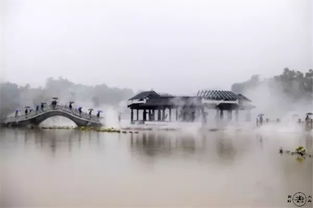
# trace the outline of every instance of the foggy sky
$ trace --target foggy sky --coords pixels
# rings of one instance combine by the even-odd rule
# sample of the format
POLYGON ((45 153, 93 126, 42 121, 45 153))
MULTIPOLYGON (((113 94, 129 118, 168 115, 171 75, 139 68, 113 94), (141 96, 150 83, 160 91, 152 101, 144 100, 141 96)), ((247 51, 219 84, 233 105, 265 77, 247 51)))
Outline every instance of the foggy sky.
POLYGON ((313 31, 312 20, 312 0, 146 0, 0 0, 0 17, 1 31, 0 54, 1 68, 0 81, 9 81, 36 86, 44 85, 46 78, 61 76, 75 82, 86 84, 96 84, 105 83, 110 86, 125 87, 135 89, 154 89, 158 91, 181 94, 195 93, 200 88, 228 88, 235 82, 246 80, 254 73, 267 77, 281 73, 284 67, 301 70, 313 69, 312 38, 313 31))

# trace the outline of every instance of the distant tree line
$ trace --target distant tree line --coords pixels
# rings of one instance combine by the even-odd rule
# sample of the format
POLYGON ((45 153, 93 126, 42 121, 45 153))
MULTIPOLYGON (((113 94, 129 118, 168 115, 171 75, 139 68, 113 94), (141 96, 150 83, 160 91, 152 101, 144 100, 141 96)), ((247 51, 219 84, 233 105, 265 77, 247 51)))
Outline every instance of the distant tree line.
POLYGON ((313 93, 313 71, 311 68, 308 72, 304 73, 300 72, 301 71, 290 70, 287 68, 285 68, 283 73, 280 75, 274 77, 274 81, 278 83, 282 87, 283 93, 284 93, 290 97, 296 99, 306 98, 307 99, 312 99, 313 93))
POLYGON ((98 107, 102 105, 116 105, 134 95, 132 89, 124 89, 112 87, 108 87, 107 85, 103 84, 92 86, 85 85, 81 84, 76 84, 66 79, 62 78, 55 79, 51 78, 46 80, 46 85, 43 87, 33 88, 29 85, 23 86, 19 86, 13 83, 0 83, 0 120, 4 119, 7 115, 13 112, 17 109, 23 109, 24 105, 29 105, 33 106, 49 100, 53 97, 58 97, 63 103, 70 100, 74 101, 79 104, 80 103, 84 104, 88 103, 92 105, 92 107, 98 107))
POLYGON ((260 80, 259 75, 253 75, 249 80, 240 83, 236 83, 232 85, 232 91, 239 93, 244 93, 266 84, 274 91, 277 92, 279 91, 284 97, 288 97, 291 101, 294 100, 304 100, 313 101, 313 70, 311 69, 304 73, 300 71, 294 70, 290 70, 289 68, 285 68, 281 74, 265 80, 260 80))

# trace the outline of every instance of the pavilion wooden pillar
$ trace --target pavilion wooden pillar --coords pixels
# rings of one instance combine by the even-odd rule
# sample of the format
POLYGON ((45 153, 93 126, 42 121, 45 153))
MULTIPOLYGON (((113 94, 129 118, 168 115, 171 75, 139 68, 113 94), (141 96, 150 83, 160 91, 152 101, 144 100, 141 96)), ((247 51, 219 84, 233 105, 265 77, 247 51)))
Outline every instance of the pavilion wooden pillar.
POLYGON ((143 112, 143 121, 144 121, 148 120, 146 118, 146 109, 144 109, 143 112))
POLYGON ((152 121, 154 120, 154 109, 151 109, 149 112, 149 113, 150 118, 149 116, 151 122, 152 121))
POLYGON ((175 117, 176 121, 178 121, 178 108, 176 106, 175 117))
POLYGON ((220 109, 220 120, 223 120, 224 115, 223 110, 224 109, 220 109))
POLYGON ((151 109, 148 109, 147 112, 147 120, 150 121, 151 119, 151 109))
POLYGON ((232 119, 232 110, 228 110, 228 120, 231 121, 232 119))
POLYGON ((133 116, 134 113, 132 108, 131 110, 131 124, 135 123, 134 122, 134 114, 133 116))
POLYGON ((172 114, 171 107, 169 109, 169 121, 173 120, 170 118, 172 118, 172 114))
POLYGON ((248 110, 246 116, 246 121, 251 121, 251 110, 248 110))
POLYGON ((201 107, 200 110, 200 115, 202 123, 206 123, 207 121, 206 115, 207 117, 204 107, 201 107))
POLYGON ((136 118, 138 122, 139 120, 139 109, 136 109, 136 118))
POLYGON ((239 110, 237 108, 235 111, 235 119, 237 123, 239 120, 239 110))
POLYGON ((147 120, 151 121, 151 109, 149 109, 147 113, 148 113, 148 119, 147 120))
POLYGON ((157 110, 153 109, 152 111, 153 115, 153 121, 157 120, 156 119, 156 115, 155 111, 157 110))
POLYGON ((165 112, 166 108, 163 108, 162 111, 162 121, 166 120, 165 119, 165 112))
POLYGON ((158 121, 161 121, 161 109, 156 110, 158 111, 158 121))

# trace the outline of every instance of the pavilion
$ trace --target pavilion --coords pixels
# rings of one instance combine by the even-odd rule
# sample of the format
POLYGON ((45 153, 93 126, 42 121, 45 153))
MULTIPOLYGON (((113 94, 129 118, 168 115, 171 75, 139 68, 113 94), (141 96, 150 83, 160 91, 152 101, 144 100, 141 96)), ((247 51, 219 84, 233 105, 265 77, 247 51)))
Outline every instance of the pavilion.
POLYGON ((231 91, 213 90, 199 90, 196 96, 180 96, 164 95, 157 93, 154 91, 145 91, 138 94, 128 100, 128 107, 131 111, 131 123, 140 122, 138 123, 143 123, 147 121, 179 121, 192 122, 198 120, 206 123, 208 112, 212 110, 216 111, 215 119, 224 120, 224 112, 227 112, 227 120, 232 120, 233 111, 235 114, 235 119, 238 121, 239 111, 247 111, 246 119, 249 119, 251 110, 256 106, 251 105, 251 100, 241 94, 237 94, 231 91))

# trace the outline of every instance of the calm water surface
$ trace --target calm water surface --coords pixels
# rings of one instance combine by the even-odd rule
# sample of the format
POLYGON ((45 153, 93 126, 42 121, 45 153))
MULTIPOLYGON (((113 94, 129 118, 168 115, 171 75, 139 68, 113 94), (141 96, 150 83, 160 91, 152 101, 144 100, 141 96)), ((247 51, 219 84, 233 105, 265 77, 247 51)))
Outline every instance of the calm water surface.
POLYGON ((312 158, 307 158, 301 162, 295 155, 280 155, 278 151, 280 147, 292 150, 299 145, 305 146, 308 151, 312 154, 312 135, 304 132, 270 132, 234 130, 210 132, 154 132, 148 131, 135 134, 122 134, 72 130, 37 130, 15 129, 0 129, 0 207, 101 207, 124 206, 168 206, 239 207, 296 207, 287 203, 287 195, 300 191, 312 195, 312 158))

